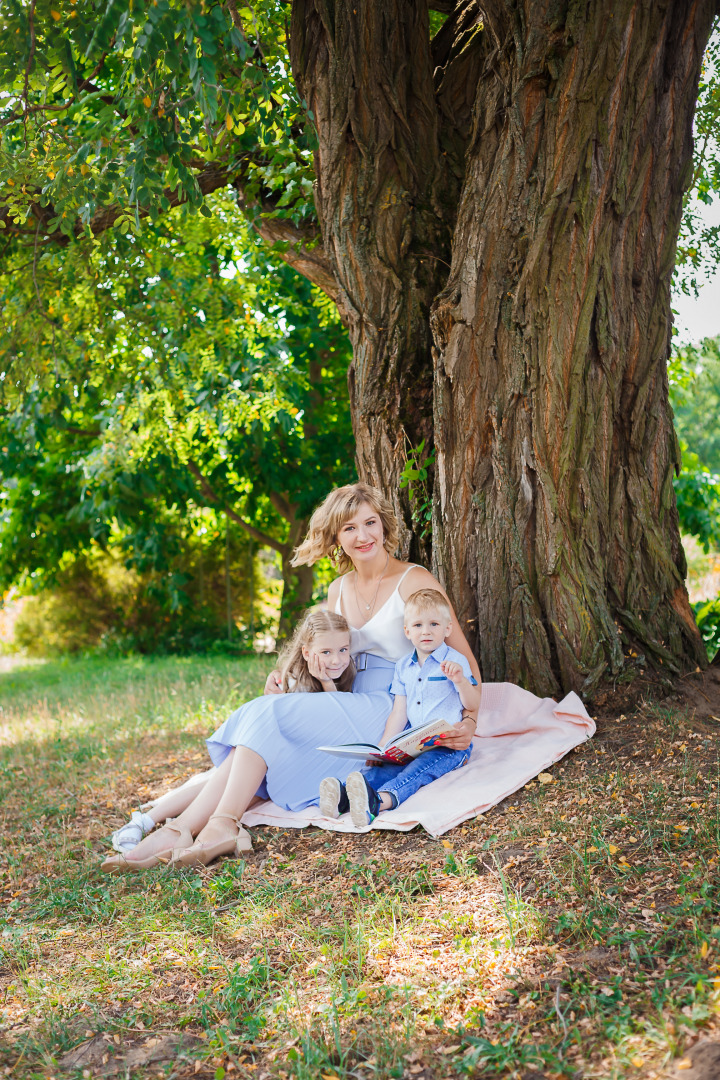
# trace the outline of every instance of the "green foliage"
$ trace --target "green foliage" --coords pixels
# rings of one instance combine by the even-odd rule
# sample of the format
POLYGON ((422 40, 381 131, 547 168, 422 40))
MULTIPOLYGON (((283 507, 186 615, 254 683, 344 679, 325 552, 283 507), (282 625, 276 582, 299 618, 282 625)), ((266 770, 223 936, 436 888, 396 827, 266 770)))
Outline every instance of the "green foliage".
POLYGON ((692 605, 697 624, 706 646, 710 661, 720 649, 720 597, 707 601, 702 601, 692 605))
POLYGON ((698 455, 689 450, 683 444, 682 471, 674 480, 681 529, 697 538, 706 553, 711 549, 720 549, 720 475, 710 473, 700 461, 698 455))
POLYGON ((682 466, 680 474, 674 481, 681 528, 686 533, 696 537, 706 553, 710 550, 720 550, 720 436, 718 432, 717 417, 720 410, 720 351, 718 340, 707 339, 699 346, 687 346, 677 350, 671 358, 668 368, 671 402, 682 450, 682 466))
POLYGON ((716 339, 706 339, 699 345, 685 347, 675 352, 669 364, 670 389, 676 429, 680 438, 697 454, 711 472, 720 473, 720 426, 717 421, 720 416, 720 341, 716 339))
POLYGON ((119 546, 130 568, 142 575, 166 574, 165 591, 181 598, 184 586, 170 583, 167 550, 180 522, 204 504, 240 518, 256 537, 287 556, 310 509, 331 483, 352 479, 352 441, 344 380, 350 348, 331 303, 266 250, 247 220, 286 218, 311 245, 314 134, 290 77, 285 38, 290 6, 280 0, 260 0, 251 8, 213 3, 189 6, 176 0, 46 0, 28 6, 13 0, 0 13, 0 226, 6 230, 0 283, 0 442, 1 448, 0 583, 7 585, 33 573, 48 581, 66 554, 89 552, 93 544, 119 546))
POLYGON ((0 385, 0 440, 4 453, 0 469, 0 580, 6 586, 32 573, 48 583, 67 552, 88 552, 94 544, 117 549, 136 573, 161 579, 169 614, 187 608, 187 597, 197 591, 197 579, 187 588, 188 559, 179 574, 174 569, 198 506, 226 509, 251 524, 256 539, 282 549, 294 521, 302 521, 331 483, 352 479, 352 438, 344 378, 350 347, 331 302, 281 262, 274 265, 227 198, 215 195, 213 218, 166 219, 162 227, 146 224, 141 242, 132 237, 95 244, 88 260, 78 250, 45 254, 38 261, 36 280, 71 325, 55 339, 54 362, 12 370, 18 332, 31 342, 33 355, 49 356, 48 324, 36 310, 34 285, 6 275, 4 284, 19 313, 17 323, 0 334, 0 350, 10 374, 0 385))
POLYGON ((252 563, 253 583, 249 582, 249 542, 237 529, 233 535, 230 561, 233 635, 228 639, 224 562, 225 534, 212 514, 186 521, 168 520, 164 571, 151 568, 141 572, 124 562, 120 545, 110 545, 106 553, 96 545, 76 555, 65 555, 55 575, 40 575, 35 594, 24 598, 14 629, 14 646, 32 656, 44 657, 97 650, 108 655, 218 653, 238 654, 251 649, 254 633, 273 630, 269 617, 275 612, 268 603, 267 584, 252 563))
POLYGON ((720 145, 717 134, 720 129, 720 82, 717 77, 720 66, 720 31, 716 27, 706 50, 699 86, 694 126, 695 145, 693 178, 685 198, 684 212, 677 249, 675 283, 686 294, 696 293, 703 280, 714 273, 720 259, 720 225, 708 226, 700 218, 698 203, 711 205, 720 193, 720 145))
POLYGON ((407 488, 410 498, 413 523, 418 527, 418 538, 423 539, 431 533, 432 525, 432 487, 429 475, 435 460, 435 452, 434 448, 427 456, 423 457, 425 446, 424 438, 415 449, 408 443, 406 454, 406 461, 400 476, 400 488, 407 488))
POLYGON ((249 206, 270 199, 269 212, 299 220, 312 214, 311 142, 305 133, 307 122, 289 73, 285 37, 289 6, 280 0, 259 0, 252 8, 214 3, 186 5, 176 0, 44 0, 30 5, 8 0, 0 17, 0 78, 3 130, 0 146, 0 183, 6 182, 7 220, 16 230, 61 237, 89 236, 109 223, 121 235, 139 231, 142 216, 158 217, 180 201, 204 212, 203 193, 218 186, 218 177, 237 180, 249 206), (42 210, 33 218, 32 205, 42 210))

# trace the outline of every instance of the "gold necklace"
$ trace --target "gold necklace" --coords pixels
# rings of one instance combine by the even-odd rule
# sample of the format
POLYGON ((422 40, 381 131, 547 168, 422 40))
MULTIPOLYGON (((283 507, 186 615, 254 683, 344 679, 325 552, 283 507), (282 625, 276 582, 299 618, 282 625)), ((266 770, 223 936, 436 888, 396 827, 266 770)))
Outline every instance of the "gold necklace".
POLYGON ((389 551, 386 554, 386 562, 382 573, 379 578, 373 598, 371 603, 367 603, 359 592, 357 583, 358 579, 357 569, 355 572, 355 578, 354 582, 356 597, 356 603, 360 611, 359 601, 361 598, 367 612, 371 612, 374 608, 378 596, 379 588, 387 570, 389 563, 389 551))

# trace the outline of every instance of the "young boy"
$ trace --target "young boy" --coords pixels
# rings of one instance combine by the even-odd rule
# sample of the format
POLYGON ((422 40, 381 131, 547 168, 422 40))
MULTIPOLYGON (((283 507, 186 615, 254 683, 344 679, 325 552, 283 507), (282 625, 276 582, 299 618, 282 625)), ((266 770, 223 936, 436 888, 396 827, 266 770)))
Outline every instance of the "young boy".
MULTIPOLYGON (((472 677, 467 658, 444 643, 451 630, 451 611, 443 594, 434 589, 423 589, 410 596, 405 605, 404 632, 415 648, 397 662, 390 691, 395 699, 379 745, 383 746, 403 729, 441 718, 453 724, 461 721, 463 709, 476 712, 480 702, 480 691, 472 677)), ((365 827, 382 811, 395 808, 423 786, 466 763, 471 749, 455 750, 441 746, 441 736, 434 740, 436 747, 424 751, 406 765, 389 764, 367 765, 361 770, 350 773, 345 784, 331 776, 321 781, 319 805, 324 816, 336 817, 349 810, 354 826, 365 827)))

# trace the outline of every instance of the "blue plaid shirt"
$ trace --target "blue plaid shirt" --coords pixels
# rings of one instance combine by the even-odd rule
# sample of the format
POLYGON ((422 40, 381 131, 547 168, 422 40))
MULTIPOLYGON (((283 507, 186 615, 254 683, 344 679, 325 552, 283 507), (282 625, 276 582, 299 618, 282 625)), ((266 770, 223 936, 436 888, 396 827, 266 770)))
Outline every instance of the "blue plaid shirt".
POLYGON ((444 643, 427 657, 422 666, 418 663, 416 650, 401 658, 396 664, 390 694, 407 697, 407 727, 413 727, 429 721, 442 718, 451 723, 460 722, 462 715, 462 705, 459 694, 452 681, 445 676, 440 669, 441 662, 448 660, 460 664, 464 674, 472 683, 476 684, 465 656, 444 643))

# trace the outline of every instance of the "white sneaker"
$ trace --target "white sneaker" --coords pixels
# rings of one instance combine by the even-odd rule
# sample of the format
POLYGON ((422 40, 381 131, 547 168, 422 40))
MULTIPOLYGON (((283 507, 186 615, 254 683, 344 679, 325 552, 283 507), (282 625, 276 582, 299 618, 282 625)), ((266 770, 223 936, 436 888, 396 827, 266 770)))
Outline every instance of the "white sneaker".
POLYGON ((117 851, 124 854, 134 849, 140 842, 155 826, 155 822, 148 815, 138 811, 134 811, 129 822, 112 834, 112 846, 117 851))

